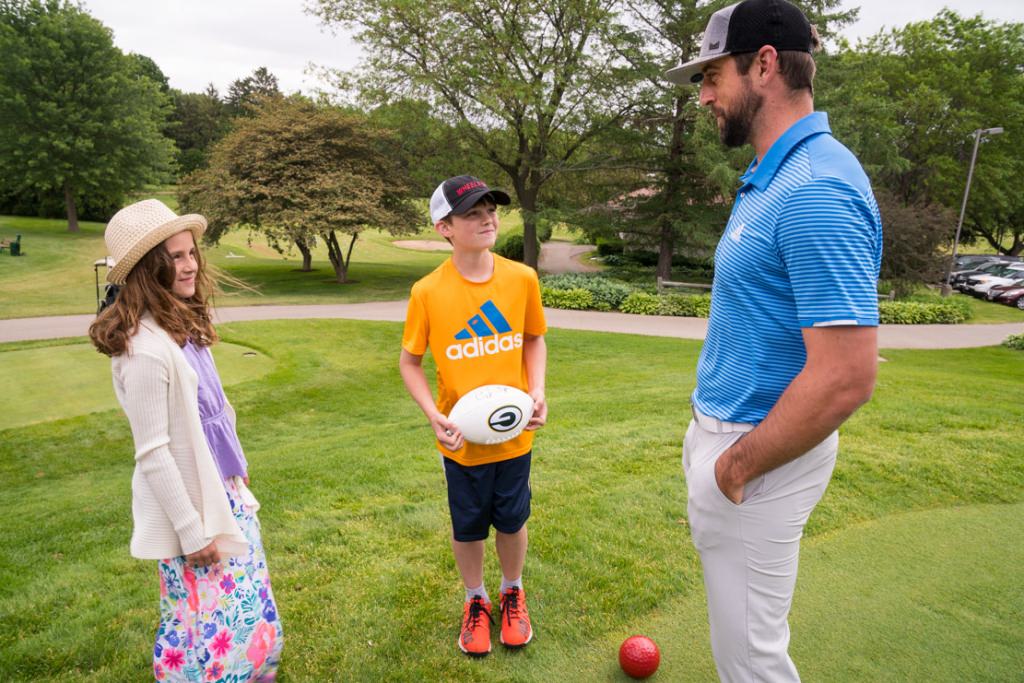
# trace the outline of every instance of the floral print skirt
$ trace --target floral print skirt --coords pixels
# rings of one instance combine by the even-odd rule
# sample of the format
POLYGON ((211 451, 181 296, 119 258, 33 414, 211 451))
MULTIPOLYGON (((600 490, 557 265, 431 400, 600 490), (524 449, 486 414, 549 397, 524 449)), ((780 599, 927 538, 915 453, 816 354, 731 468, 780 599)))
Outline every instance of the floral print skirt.
POLYGON ((271 682, 275 679, 283 642, 283 631, 272 591, 260 534, 259 522, 253 509, 243 504, 235 482, 229 478, 225 486, 234 516, 250 544, 248 556, 232 557, 220 563, 196 569, 186 564, 183 556, 159 561, 161 619, 156 636, 153 665, 156 680, 195 683, 239 683, 245 681, 271 682))

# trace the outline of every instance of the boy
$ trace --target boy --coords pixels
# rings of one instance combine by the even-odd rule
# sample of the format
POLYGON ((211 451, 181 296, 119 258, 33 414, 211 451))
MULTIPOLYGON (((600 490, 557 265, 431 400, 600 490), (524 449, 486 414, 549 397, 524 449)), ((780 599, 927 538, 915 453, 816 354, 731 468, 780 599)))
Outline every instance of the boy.
POLYGON ((501 643, 514 649, 528 644, 533 635, 521 579, 527 547, 526 521, 530 513, 529 480, 533 431, 545 424, 546 327, 535 270, 492 253, 499 225, 497 205, 509 205, 510 196, 471 176, 458 176, 442 182, 431 197, 430 214, 436 230, 452 244, 453 256, 413 286, 404 329, 399 367, 406 388, 427 417, 437 439, 446 478, 453 533, 452 548, 466 591, 458 645, 465 654, 481 658, 490 652, 491 602, 483 582, 484 543, 492 525, 496 530, 496 548, 503 576, 500 592, 501 643), (485 384, 504 384, 527 391, 534 400, 534 412, 524 432, 514 439, 494 446, 466 443, 457 426, 445 417, 455 403, 466 392, 485 384), (437 401, 435 405, 421 362, 429 346, 437 367, 437 401), (487 346, 494 351, 479 352, 474 337, 490 337, 511 342, 487 346))

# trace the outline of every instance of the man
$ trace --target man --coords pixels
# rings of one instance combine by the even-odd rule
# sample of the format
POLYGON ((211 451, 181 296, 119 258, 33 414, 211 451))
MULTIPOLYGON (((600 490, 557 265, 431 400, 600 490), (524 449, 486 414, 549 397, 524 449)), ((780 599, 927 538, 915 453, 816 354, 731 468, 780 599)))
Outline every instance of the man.
POLYGON ((836 460, 838 427, 872 395, 877 363, 877 279, 881 256, 881 222, 868 180, 856 158, 831 136, 826 114, 813 112, 813 50, 818 46, 816 33, 800 10, 783 0, 746 0, 716 12, 709 21, 698 58, 669 71, 666 77, 679 84, 700 83, 700 103, 714 113, 724 145, 753 145, 756 157, 742 178, 729 222, 716 250, 712 305, 707 337, 698 363, 697 386, 692 398, 693 417, 684 440, 683 462, 688 488, 688 512, 693 541, 703 564, 714 658, 722 681, 799 681, 797 670, 788 653, 788 616, 796 580, 800 538, 807 519, 826 488, 836 460))

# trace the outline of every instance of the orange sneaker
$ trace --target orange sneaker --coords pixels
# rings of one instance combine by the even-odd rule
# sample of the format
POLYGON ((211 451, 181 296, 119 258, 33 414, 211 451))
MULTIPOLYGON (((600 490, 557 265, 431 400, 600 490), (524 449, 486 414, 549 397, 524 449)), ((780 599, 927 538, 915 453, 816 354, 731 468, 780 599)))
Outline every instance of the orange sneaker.
POLYGON ((525 594, 521 588, 511 587, 502 593, 500 600, 501 622, 500 642, 508 648, 521 648, 531 641, 533 633, 528 611, 526 605, 525 594))
POLYGON ((486 602, 479 596, 475 596, 465 603, 463 620, 458 641, 459 648, 466 654, 475 657, 483 657, 491 652, 490 629, 493 620, 491 614, 491 602, 486 602))

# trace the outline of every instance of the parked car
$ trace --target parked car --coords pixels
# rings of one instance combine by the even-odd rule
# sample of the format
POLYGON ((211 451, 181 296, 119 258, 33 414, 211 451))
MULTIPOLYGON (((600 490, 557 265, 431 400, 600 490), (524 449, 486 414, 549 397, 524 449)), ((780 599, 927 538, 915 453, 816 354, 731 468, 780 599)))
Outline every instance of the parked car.
POLYGON ((980 254, 963 254, 956 257, 954 261, 954 272, 969 270, 987 262, 1002 261, 1010 261, 1019 260, 1018 257, 1000 255, 980 254))
POLYGON ((952 273, 951 283, 956 289, 961 289, 967 278, 980 275, 986 274, 1000 270, 1006 267, 1007 263, 996 259, 992 259, 984 262, 977 263, 972 267, 952 273))
POLYGON ((1015 306, 1024 311, 1024 280, 1021 280, 1011 285, 1003 285, 992 288, 997 291, 994 301, 1008 305, 1015 306))
POLYGON ((1024 287, 1024 274, 1022 277, 1014 279, 1011 283, 995 285, 986 292, 986 298, 991 301, 996 299, 999 295, 1008 290, 1024 287))
POLYGON ((1017 268, 1012 268, 1002 273, 968 279, 968 293, 977 297, 985 297, 989 289, 993 286, 1012 283, 1024 276, 1024 264, 1017 268), (975 278, 977 281, 970 284, 975 278))
POLYGON ((979 273, 967 276, 963 278, 959 287, 961 291, 975 295, 983 295, 991 284, 1007 284, 1023 276, 1018 273, 1024 273, 1024 263, 1011 263, 1009 264, 993 264, 982 268, 979 273))

